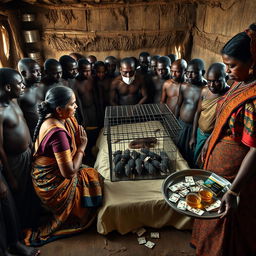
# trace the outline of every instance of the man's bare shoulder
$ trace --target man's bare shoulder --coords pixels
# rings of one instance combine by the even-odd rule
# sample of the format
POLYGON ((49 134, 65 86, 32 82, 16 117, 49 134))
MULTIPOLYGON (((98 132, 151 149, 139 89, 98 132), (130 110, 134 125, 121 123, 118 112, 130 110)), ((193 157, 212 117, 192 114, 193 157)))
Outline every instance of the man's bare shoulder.
POLYGON ((202 88, 201 95, 204 96, 209 92, 209 88, 206 86, 202 88))
POLYGON ((120 74, 119 76, 118 76, 115 78, 113 80, 111 84, 112 87, 115 87, 121 83, 122 83, 122 78, 120 74))
POLYGON ((191 85, 191 84, 184 82, 181 84, 181 89, 186 89, 190 87, 191 85))

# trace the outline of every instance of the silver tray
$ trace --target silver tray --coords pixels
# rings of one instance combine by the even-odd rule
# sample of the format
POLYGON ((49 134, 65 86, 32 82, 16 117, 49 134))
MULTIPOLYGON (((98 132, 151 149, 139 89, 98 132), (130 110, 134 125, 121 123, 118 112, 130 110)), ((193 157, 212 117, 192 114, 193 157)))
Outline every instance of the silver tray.
MULTIPOLYGON (((163 182, 162 187, 162 191, 165 200, 171 208, 180 213, 194 218, 203 219, 212 219, 221 217, 223 215, 216 212, 209 212, 205 211, 203 215, 201 215, 201 216, 189 211, 185 211, 177 208, 176 204, 170 201, 169 198, 172 193, 173 193, 169 188, 170 186, 180 182, 184 180, 185 176, 193 176, 195 182, 199 180, 205 180, 213 173, 211 172, 199 169, 189 169, 187 170, 178 171, 168 176, 163 182)), ((218 196, 214 196, 214 199, 218 199, 221 200, 222 196, 216 197, 218 196)), ((231 183, 222 177, 220 178, 224 180, 228 183, 230 187, 231 183)))

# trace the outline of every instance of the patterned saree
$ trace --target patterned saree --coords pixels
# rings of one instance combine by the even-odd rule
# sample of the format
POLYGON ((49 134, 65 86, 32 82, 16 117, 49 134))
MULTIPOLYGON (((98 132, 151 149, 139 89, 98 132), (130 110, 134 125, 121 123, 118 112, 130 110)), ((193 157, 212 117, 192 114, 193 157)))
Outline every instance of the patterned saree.
POLYGON ((44 207, 48 209, 51 213, 51 218, 43 225, 36 230, 27 230, 25 240, 26 245, 38 246, 54 240, 83 230, 91 224, 96 215, 96 209, 102 204, 102 196, 103 180, 99 173, 94 168, 82 168, 70 179, 64 178, 59 169, 58 164, 62 164, 66 162, 71 162, 77 150, 76 143, 75 134, 78 128, 78 124, 74 118, 67 119, 65 123, 65 127, 61 124, 56 124, 52 118, 47 118, 41 126, 39 135, 35 144, 35 148, 34 159, 32 169, 32 178, 35 191, 41 200, 44 207))
MULTIPOLYGON (((209 145, 204 166, 204 168, 224 177, 232 182, 236 176, 243 160, 251 147, 256 148, 256 80, 248 84, 234 84, 231 88, 222 98, 219 102, 217 109, 217 117, 216 122, 209 145)), ((240 201, 237 209, 226 217, 220 219, 208 220, 195 220, 191 242, 196 248, 196 255, 209 256, 225 256, 256 255, 256 246, 255 242, 256 232, 256 178, 254 174, 248 182, 240 192, 240 201)))

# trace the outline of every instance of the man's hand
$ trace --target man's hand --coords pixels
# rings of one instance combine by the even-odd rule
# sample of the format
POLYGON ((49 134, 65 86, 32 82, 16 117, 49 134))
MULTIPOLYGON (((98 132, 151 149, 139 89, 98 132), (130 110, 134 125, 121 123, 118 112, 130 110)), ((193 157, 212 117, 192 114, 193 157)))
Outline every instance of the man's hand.
POLYGON ((8 188, 7 187, 3 181, 1 179, 0 181, 0 199, 5 198, 7 195, 8 188))

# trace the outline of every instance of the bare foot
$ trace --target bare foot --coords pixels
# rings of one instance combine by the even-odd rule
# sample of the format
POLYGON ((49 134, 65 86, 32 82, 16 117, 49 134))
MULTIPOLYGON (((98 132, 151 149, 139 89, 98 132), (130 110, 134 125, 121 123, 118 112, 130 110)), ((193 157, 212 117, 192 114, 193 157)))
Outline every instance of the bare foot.
POLYGON ((38 256, 40 254, 40 250, 36 248, 32 247, 29 247, 25 245, 19 241, 15 244, 11 245, 9 251, 10 253, 17 254, 23 256, 38 256))

